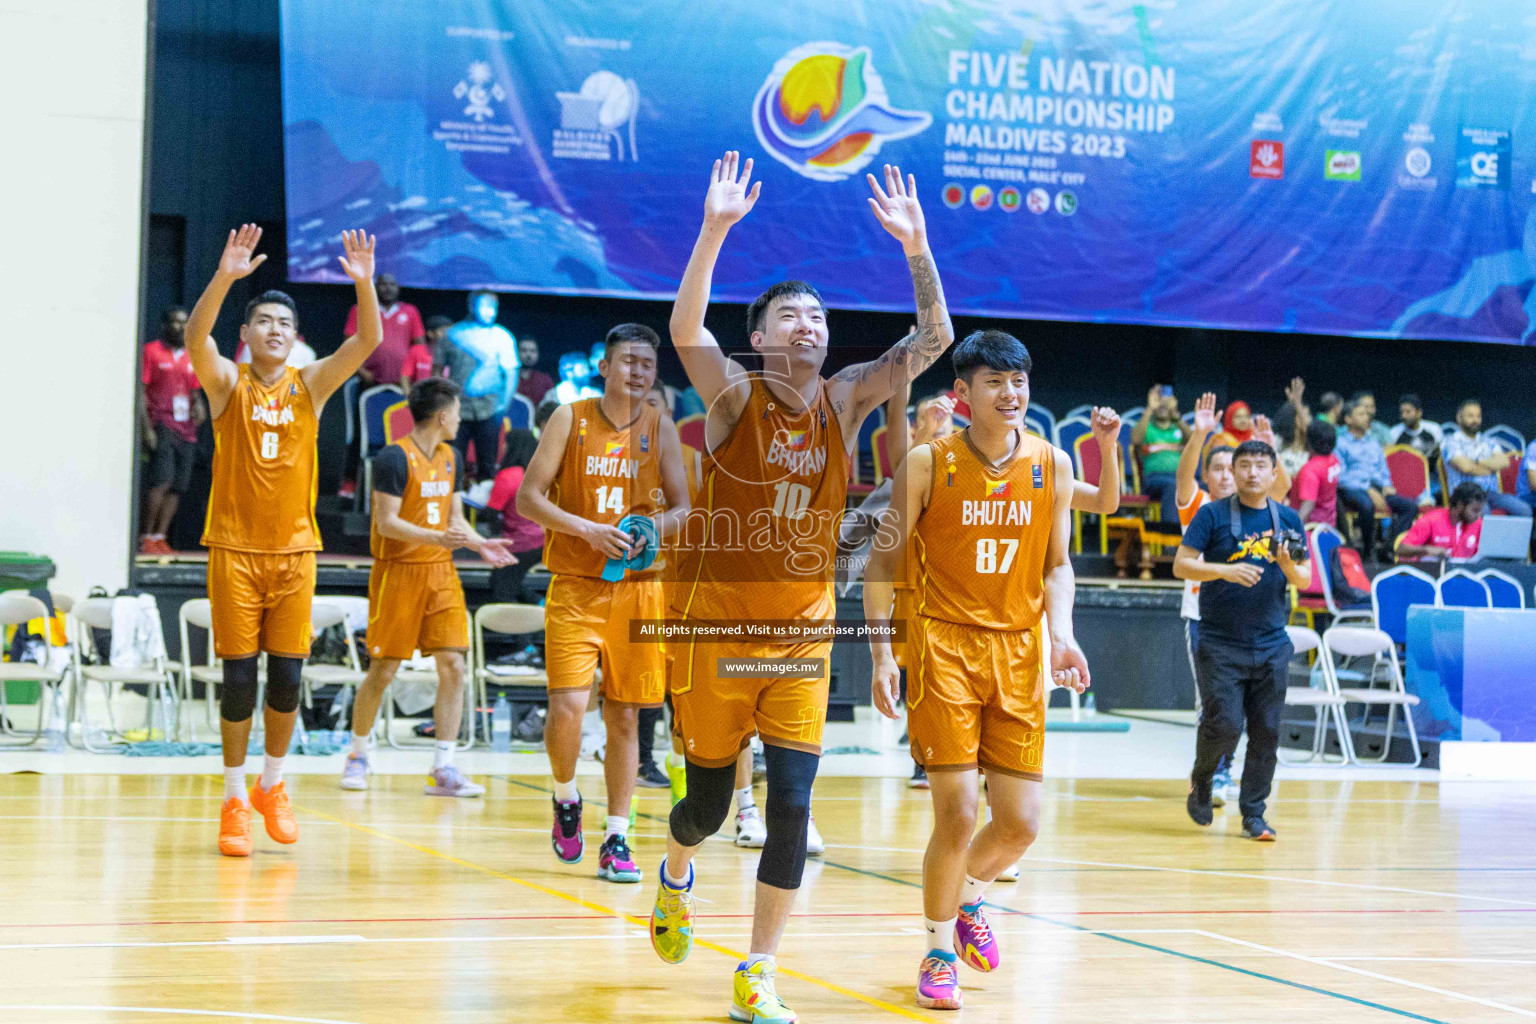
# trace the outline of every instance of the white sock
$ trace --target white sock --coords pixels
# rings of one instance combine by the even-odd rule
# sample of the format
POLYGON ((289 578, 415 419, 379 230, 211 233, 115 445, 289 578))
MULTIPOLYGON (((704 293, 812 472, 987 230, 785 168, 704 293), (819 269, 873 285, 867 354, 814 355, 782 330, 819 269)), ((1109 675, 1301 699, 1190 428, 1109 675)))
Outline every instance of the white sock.
POLYGON ((669 767, 684 768, 687 761, 684 756, 674 751, 667 754, 666 760, 669 767))
POLYGON ((627 817, 619 816, 606 816, 605 821, 604 838, 614 835, 627 837, 629 821, 627 817))
POLYGON ((571 779, 565 782, 555 781, 555 799, 561 803, 571 803, 580 799, 574 774, 571 779))
POLYGON ((750 785, 742 789, 736 790, 735 796, 738 812, 756 808, 752 786, 750 785))
POLYGON ((669 886, 681 889, 691 887, 693 876, 693 870, 690 862, 687 876, 683 878, 675 878, 670 869, 670 863, 664 859, 662 867, 663 877, 669 886))
POLYGON ((764 962, 769 970, 774 970, 776 967, 776 960, 774 955, 768 954, 755 954, 749 954, 745 962, 746 967, 749 969, 758 962, 764 962))
POLYGON ((259 785, 265 791, 269 791, 282 782, 282 774, 285 757, 275 757, 269 754, 265 754, 259 785))
POLYGON ((452 764, 455 741, 436 741, 434 745, 434 758, 433 769, 442 768, 452 764))
POLYGON ((990 882, 977 879, 967 873, 962 889, 960 904, 963 908, 981 903, 984 898, 984 894, 990 882))
POLYGON ((954 949, 954 935, 957 919, 953 918, 943 921, 936 921, 924 918, 924 925, 928 947, 924 952, 936 952, 948 955, 953 955, 954 949))
POLYGON ((352 733, 352 756, 359 758, 364 758, 368 756, 371 746, 369 734, 364 734, 352 733))
POLYGON ((233 797, 240 799, 243 803, 247 801, 246 774, 245 765, 234 767, 224 767, 224 795, 226 800, 233 797))

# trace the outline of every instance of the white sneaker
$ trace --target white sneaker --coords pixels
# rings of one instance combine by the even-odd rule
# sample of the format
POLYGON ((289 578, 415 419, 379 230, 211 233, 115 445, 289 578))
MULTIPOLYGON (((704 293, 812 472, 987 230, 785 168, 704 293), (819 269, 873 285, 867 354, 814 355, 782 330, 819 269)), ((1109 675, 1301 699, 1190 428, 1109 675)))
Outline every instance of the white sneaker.
POLYGON ((807 855, 812 856, 819 856, 825 853, 825 842, 816 826, 813 814, 808 817, 807 842, 807 855))
POLYGON ((340 784, 344 790, 357 791, 364 791, 368 789, 367 775, 372 771, 368 758, 349 754, 347 758, 340 784))
POLYGON ((741 811, 736 816, 736 845, 740 847, 758 849, 763 847, 766 841, 766 826, 758 808, 752 807, 741 811))
POLYGON ((1019 878, 1020 874, 1020 870, 1018 862, 1010 865, 997 875, 996 881, 1016 882, 1019 878))

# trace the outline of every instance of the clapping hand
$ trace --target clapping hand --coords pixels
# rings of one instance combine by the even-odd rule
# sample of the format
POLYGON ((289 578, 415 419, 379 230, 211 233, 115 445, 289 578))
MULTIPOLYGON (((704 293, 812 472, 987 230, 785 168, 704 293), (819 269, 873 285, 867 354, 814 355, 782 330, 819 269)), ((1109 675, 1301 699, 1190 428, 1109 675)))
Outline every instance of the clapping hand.
POLYGON ((486 539, 482 544, 479 552, 482 558, 494 568, 499 568, 516 563, 517 558, 510 548, 510 540, 505 538, 486 539))
POLYGON ((752 175, 753 160, 749 157, 741 167, 738 179, 739 152, 729 150, 722 159, 714 161, 711 181, 705 200, 705 222, 725 227, 735 224, 752 209, 760 194, 761 181, 747 189, 752 175))
POLYGON ((1216 403, 1215 393, 1207 392, 1201 395, 1195 406, 1195 412, 1193 424, 1195 432, 1211 433, 1216 429, 1217 421, 1215 413, 1216 403))
POLYGON ((867 174, 867 179, 874 195, 868 201, 872 210, 884 229, 902 243, 904 249, 919 248, 926 244, 926 228, 924 215, 917 197, 915 177, 909 174, 904 181, 899 167, 887 164, 884 168, 884 189, 873 174, 867 174))
POLYGON ((1271 422, 1267 416, 1261 415, 1254 415, 1252 437, 1267 444, 1278 451, 1278 446, 1271 422))

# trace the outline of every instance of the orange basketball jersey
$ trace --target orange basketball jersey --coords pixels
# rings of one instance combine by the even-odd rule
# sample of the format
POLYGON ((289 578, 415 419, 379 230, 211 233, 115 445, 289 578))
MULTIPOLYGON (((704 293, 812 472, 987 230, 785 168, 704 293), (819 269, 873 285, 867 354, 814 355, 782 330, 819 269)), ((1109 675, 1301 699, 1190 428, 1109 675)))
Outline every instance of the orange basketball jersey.
POLYGON ((1043 567, 1051 534, 1055 492, 1054 448, 1047 442, 1021 430, 1016 432, 1017 446, 1009 460, 1001 467, 992 468, 972 446, 968 429, 929 443, 933 454, 933 480, 927 507, 918 519, 913 535, 918 564, 917 613, 924 616, 1002 631, 1026 630, 1040 623, 1043 611, 1043 567))
MULTIPOLYGON (((627 515, 654 517, 665 508, 659 461, 660 412, 647 405, 631 423, 621 427, 610 422, 596 397, 571 403, 573 420, 561 463, 550 491, 550 500, 564 511, 595 522, 615 525, 627 515)), ((543 558, 550 573, 600 578, 608 559, 578 537, 548 530, 543 558)), ((626 579, 647 579, 660 571, 658 566, 644 574, 629 574, 626 579)))
POLYGON ((754 378, 745 407, 731 434, 705 458, 703 485, 680 535, 671 596, 672 609, 686 617, 718 622, 764 619, 828 620, 836 617, 833 592, 835 542, 847 495, 849 459, 841 428, 821 380, 813 403, 799 413, 774 397, 760 379, 754 378))
MULTIPOLYGON (((457 477, 456 452, 450 444, 441 443, 429 458, 411 437, 407 436, 384 450, 375 460, 375 479, 377 484, 380 458, 399 463, 400 456, 389 449, 399 449, 404 456, 406 471, 399 515, 407 523, 433 531, 445 530, 450 520, 457 477)), ((374 559, 404 563, 452 562, 452 551, 439 545, 419 544, 386 537, 380 534, 375 523, 371 526, 370 547, 374 559)))
POLYGON ((205 546, 255 552, 280 553, 321 550, 319 534, 314 515, 316 489, 318 416, 298 370, 290 366, 270 388, 254 378, 249 364, 242 364, 227 406, 212 425, 216 444, 211 487, 202 541, 205 546))

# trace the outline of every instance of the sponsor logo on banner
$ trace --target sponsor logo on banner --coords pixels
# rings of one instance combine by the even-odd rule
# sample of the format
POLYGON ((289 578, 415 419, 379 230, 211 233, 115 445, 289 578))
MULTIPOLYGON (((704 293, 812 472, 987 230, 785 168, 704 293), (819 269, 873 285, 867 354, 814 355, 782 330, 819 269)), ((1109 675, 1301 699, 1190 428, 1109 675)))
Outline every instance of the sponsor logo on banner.
POLYGON ((1270 134, 1283 133, 1285 129, 1280 114, 1271 112, 1263 112, 1255 115, 1250 129, 1253 134, 1270 134))
POLYGON ((964 205, 965 197, 965 190, 963 186, 957 183, 950 183, 945 186, 942 195, 944 204, 951 209, 957 209, 964 205))
POLYGON ((600 70, 588 75, 577 92, 557 92, 556 97, 560 105, 560 127, 553 131, 551 155, 558 158, 609 161, 638 160, 635 139, 635 121, 639 104, 639 94, 637 84, 610 71, 600 70))
POLYGON ((1509 189, 1511 177, 1511 139, 1509 130, 1462 126, 1457 142, 1457 164, 1456 183, 1458 187, 1509 189))
POLYGON ((498 119, 497 106, 508 101, 508 91, 498 80, 492 64, 485 59, 470 63, 458 81, 446 90, 454 101, 447 110, 448 116, 438 121, 432 133, 433 140, 442 144, 448 152, 506 154, 524 142, 515 124, 498 119))
POLYGON ((1342 181, 1361 181, 1361 154, 1357 151, 1327 150, 1325 154, 1325 178, 1329 180, 1342 181))
POLYGON ((1008 186, 1000 190, 998 194, 998 204, 1001 209, 1010 213, 1017 212, 1022 202, 1022 195, 1016 187, 1008 186))
POLYGON ((779 59, 756 94, 752 115, 755 133, 761 145, 776 159, 805 177, 821 181, 839 181, 852 176, 869 164, 885 142, 915 135, 932 124, 929 112, 893 108, 867 47, 852 47, 833 42, 814 42, 797 47, 779 59))
POLYGON ((1260 139, 1251 142, 1250 151, 1250 177, 1277 180, 1284 177, 1284 145, 1281 141, 1260 139))
POLYGON ((1050 209, 1050 199, 1049 194, 1044 188, 1036 187, 1029 191, 1026 197, 1026 206, 1032 214, 1042 214, 1050 209))
POLYGON ((988 209, 993 205, 994 195, 990 186, 983 184, 977 184, 970 190, 970 202, 975 209, 983 211, 988 209))
POLYGON ((1349 119, 1339 117, 1330 112, 1319 115, 1319 126, 1328 134, 1336 137, 1356 139, 1368 128, 1368 121, 1364 119, 1349 119))
POLYGON ((1055 196, 1055 207, 1058 214, 1069 217, 1074 215, 1078 208, 1078 200, 1075 192, 1068 190, 1062 190, 1055 196))
POLYGON ((506 101, 506 94, 499 82, 495 81, 494 72, 489 62, 477 61, 470 64, 464 76, 452 90, 454 98, 466 103, 462 112, 464 116, 472 119, 478 124, 494 118, 496 113, 489 103, 506 101))

